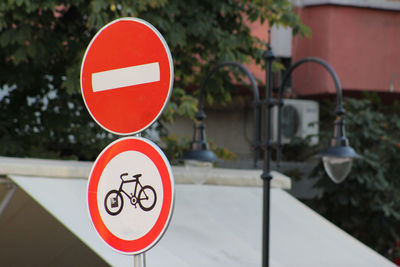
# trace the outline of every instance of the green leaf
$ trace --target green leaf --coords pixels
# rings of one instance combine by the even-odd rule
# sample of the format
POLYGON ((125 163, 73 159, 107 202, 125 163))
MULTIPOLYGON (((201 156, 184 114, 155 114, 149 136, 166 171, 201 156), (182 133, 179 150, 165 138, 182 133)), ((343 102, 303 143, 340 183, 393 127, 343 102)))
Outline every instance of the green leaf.
POLYGON ((26 51, 23 47, 19 47, 13 55, 13 61, 15 65, 17 65, 25 61, 27 61, 27 55, 26 51))

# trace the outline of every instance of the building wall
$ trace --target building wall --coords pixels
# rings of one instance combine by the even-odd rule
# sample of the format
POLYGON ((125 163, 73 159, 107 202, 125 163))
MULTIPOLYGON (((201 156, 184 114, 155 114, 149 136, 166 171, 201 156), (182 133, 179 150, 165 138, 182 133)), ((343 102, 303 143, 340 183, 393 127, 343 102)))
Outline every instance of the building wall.
MULTIPOLYGON (((400 92, 400 11, 335 5, 318 5, 303 7, 297 10, 304 24, 312 29, 312 36, 308 39, 293 38, 293 62, 305 57, 312 56, 319 57, 325 60, 335 69, 341 82, 343 90, 361 91, 365 90, 383 92, 400 92)), ((310 95, 335 94, 335 88, 330 76, 322 67, 315 64, 306 64, 294 72, 293 77, 294 91, 301 96, 310 95)))
MULTIPOLYGON (((249 107, 241 106, 237 106, 236 110, 228 108, 225 110, 213 110, 207 109, 205 110, 207 117, 204 121, 206 128, 206 139, 215 147, 226 148, 235 154, 238 159, 253 159, 253 146, 252 148, 254 126, 253 111, 249 107)), ((178 116, 173 124, 166 125, 170 135, 192 141, 194 129, 193 123, 190 119, 178 116)))
MULTIPOLYGON (((304 24, 311 28, 312 34, 310 38, 291 38, 290 30, 282 28, 271 28, 271 38, 273 51, 276 57, 291 58, 293 63, 302 58, 310 56, 319 57, 327 61, 337 73, 344 91, 360 92, 365 90, 400 93, 400 1, 388 6, 384 4, 392 1, 378 0, 368 0, 369 8, 365 6, 367 2, 355 0, 298 0, 305 5, 297 10, 304 24)), ((251 107, 251 99, 247 99, 247 105, 232 104, 219 110, 206 108, 207 137, 216 146, 227 148, 238 155, 238 159, 252 159, 253 149, 248 139, 253 137, 253 121, 251 107)), ((336 93, 332 78, 322 66, 308 62, 297 69, 293 74, 292 90, 297 98, 304 99, 336 93)), ((168 125, 170 133, 191 140, 193 133, 193 124, 189 119, 179 118, 174 124, 168 125)), ((268 41, 268 24, 253 23, 249 25, 253 35, 268 41)), ((264 92, 265 76, 265 70, 254 64, 246 65, 259 81, 260 92, 264 92)))
MULTIPOLYGON (((248 22, 250 30, 252 35, 268 43, 268 30, 271 29, 271 47, 275 57, 280 58, 290 58, 292 55, 292 30, 288 27, 278 26, 269 27, 267 21, 263 24, 256 22, 252 23, 248 22)), ((265 63, 262 61, 261 65, 257 65, 253 62, 252 64, 245 64, 245 65, 259 82, 259 86, 265 85, 266 76, 265 67, 264 69, 265 63)))

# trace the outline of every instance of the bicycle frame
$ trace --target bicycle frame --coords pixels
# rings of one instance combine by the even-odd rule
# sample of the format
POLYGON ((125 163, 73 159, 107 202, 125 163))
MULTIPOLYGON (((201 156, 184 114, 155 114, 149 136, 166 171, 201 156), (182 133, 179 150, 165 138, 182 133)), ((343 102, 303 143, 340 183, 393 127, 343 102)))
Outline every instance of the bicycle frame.
POLYGON ((122 177, 124 174, 121 175, 121 181, 122 179, 120 186, 118 190, 118 192, 122 192, 123 193, 130 199, 137 196, 138 188, 139 185, 139 190, 143 187, 139 180, 139 177, 142 175, 137 175, 133 176, 136 178, 129 180, 123 180, 122 177), (136 183, 134 187, 134 190, 133 195, 129 195, 123 188, 124 184, 133 183, 133 182, 137 182, 136 183))
POLYGON ((110 190, 105 196, 104 205, 107 213, 113 216, 118 215, 121 211, 123 207, 123 193, 126 195, 132 205, 136 208, 136 205, 139 204, 139 207, 144 211, 149 211, 153 209, 156 203, 157 196, 156 192, 152 186, 148 185, 143 186, 138 179, 143 175, 141 174, 132 175, 133 179, 128 180, 124 180, 124 177, 128 176, 128 173, 124 173, 120 175, 121 181, 120 185, 118 190, 114 189, 110 190), (124 190, 124 185, 129 183, 135 183, 133 193, 130 193, 124 190), (109 208, 107 203, 111 203, 111 209, 109 208), (122 203, 118 204, 118 198, 119 198, 122 203), (149 200, 151 201, 143 203, 141 202, 149 200), (117 194, 113 196, 110 194, 117 194), (108 197, 112 197, 111 199, 108 197), (148 197, 151 196, 151 198, 148 197))

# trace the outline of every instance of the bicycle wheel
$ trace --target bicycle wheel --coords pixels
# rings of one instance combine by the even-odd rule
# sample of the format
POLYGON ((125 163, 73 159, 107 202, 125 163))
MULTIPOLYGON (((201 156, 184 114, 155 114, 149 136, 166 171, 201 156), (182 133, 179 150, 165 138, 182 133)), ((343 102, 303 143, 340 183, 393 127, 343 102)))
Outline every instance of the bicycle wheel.
POLYGON ((153 187, 146 185, 147 186, 143 186, 138 195, 138 202, 140 207, 145 211, 149 211, 153 209, 156 203, 157 198, 156 193, 153 187))
POLYGON ((110 190, 106 195, 104 202, 105 209, 107 212, 109 214, 113 216, 117 215, 122 211, 123 205, 123 198, 122 193, 117 190, 110 190))

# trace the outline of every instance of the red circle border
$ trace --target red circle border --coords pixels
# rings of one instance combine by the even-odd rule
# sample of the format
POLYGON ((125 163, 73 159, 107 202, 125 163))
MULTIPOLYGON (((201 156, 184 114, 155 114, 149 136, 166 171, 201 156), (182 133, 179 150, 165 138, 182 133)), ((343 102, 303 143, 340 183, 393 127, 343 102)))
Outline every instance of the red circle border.
POLYGON ((174 181, 170 165, 167 159, 161 150, 153 143, 147 139, 134 137, 129 137, 116 140, 104 149, 97 158, 93 166, 89 177, 87 194, 89 214, 94 227, 102 239, 110 246, 119 252, 126 254, 139 254, 149 249, 156 244, 163 234, 167 227, 173 212, 174 188, 174 181), (97 195, 98 186, 102 172, 111 159, 119 154, 126 151, 137 151, 142 153, 151 159, 157 168, 161 177, 163 190, 163 197, 161 210, 160 214, 153 227, 141 238, 134 240, 127 240, 121 239, 116 236, 107 228, 102 219, 98 208, 97 195))

